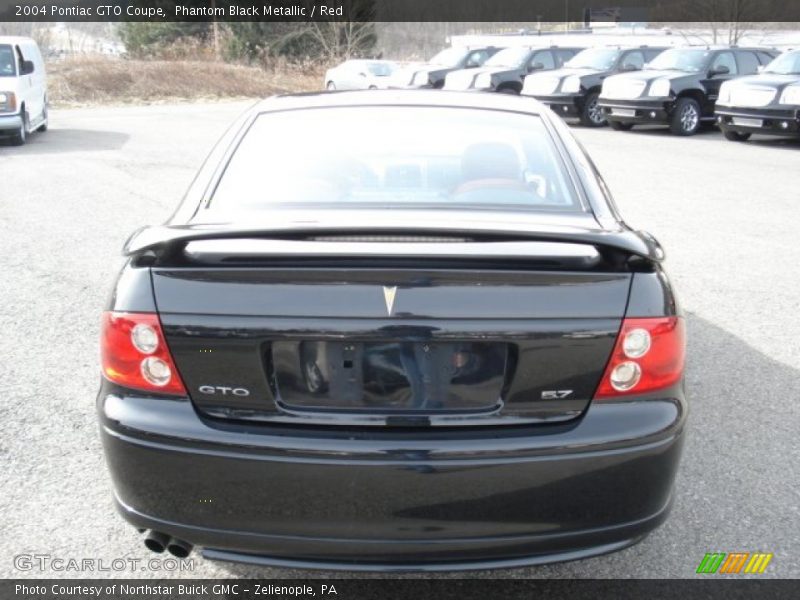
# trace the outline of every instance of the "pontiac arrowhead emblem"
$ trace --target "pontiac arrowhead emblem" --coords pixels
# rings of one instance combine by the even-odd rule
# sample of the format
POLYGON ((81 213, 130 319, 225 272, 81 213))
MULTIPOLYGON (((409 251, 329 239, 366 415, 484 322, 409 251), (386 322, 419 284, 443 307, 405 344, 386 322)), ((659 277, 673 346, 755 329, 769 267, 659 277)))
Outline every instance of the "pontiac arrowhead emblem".
POLYGON ((392 314, 397 288, 396 286, 384 286, 383 291, 388 315, 391 316, 392 314))

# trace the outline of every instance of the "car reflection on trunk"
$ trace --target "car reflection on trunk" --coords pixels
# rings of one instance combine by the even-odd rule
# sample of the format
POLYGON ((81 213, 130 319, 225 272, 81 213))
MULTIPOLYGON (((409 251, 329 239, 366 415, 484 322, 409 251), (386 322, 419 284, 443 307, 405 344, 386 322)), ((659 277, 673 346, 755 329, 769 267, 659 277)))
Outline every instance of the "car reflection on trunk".
POLYGON ((274 343, 273 347, 276 369, 276 381, 284 403, 301 409, 308 407, 428 411, 463 409, 489 410, 496 406, 505 371, 506 344, 403 341, 338 343, 317 341, 303 341, 296 344, 274 343), (292 351, 296 352, 300 364, 290 369, 292 351))
POLYGON ((446 344, 438 346, 438 352, 432 352, 429 344, 403 343, 400 346, 400 359, 410 386, 412 407, 416 409, 440 409, 442 405, 441 398, 446 397, 450 382, 454 374, 451 363, 447 358, 456 354, 448 352, 452 345, 446 344))

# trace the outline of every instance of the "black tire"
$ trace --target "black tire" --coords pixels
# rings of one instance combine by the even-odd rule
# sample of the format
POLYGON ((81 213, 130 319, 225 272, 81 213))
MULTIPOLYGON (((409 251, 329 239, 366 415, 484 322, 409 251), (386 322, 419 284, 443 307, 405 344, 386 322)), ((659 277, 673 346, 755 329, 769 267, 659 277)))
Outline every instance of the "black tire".
POLYGON ((500 93, 518 95, 520 95, 520 91, 513 87, 508 86, 496 90, 500 93))
POLYGON ((11 144, 15 146, 21 146, 25 144, 27 140, 28 132, 28 117, 27 113, 23 107, 22 114, 22 124, 20 128, 11 138, 11 144))
POLYGON ((598 105, 599 93, 597 92, 591 92, 586 97, 579 118, 581 125, 588 127, 601 127, 606 125, 607 121, 602 111, 598 105))
POLYGON ((728 130, 723 132, 725 138, 730 141, 741 142, 745 142, 751 137, 751 133, 742 133, 728 130))
POLYGON ((686 97, 679 98, 670 117, 669 127, 671 132, 676 135, 687 136, 694 135, 699 129, 701 125, 701 109, 699 103, 692 98, 686 97))
POLYGON ((326 89, 329 91, 334 91, 336 90, 336 86, 334 82, 333 81, 329 81, 326 85, 326 89))
POLYGON ((370 90, 376 90, 378 89, 377 86, 373 85, 371 85, 367 88, 370 90))
POLYGON ((628 123, 617 121, 608 121, 609 126, 616 131, 629 131, 633 129, 634 125, 633 123, 628 123))

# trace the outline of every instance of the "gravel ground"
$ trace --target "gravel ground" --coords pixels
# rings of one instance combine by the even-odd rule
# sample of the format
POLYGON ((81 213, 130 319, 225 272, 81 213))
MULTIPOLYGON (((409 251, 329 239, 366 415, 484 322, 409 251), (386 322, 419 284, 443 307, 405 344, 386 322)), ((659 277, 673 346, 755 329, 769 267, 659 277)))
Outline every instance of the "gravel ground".
MULTIPOLYGON (((531 568, 450 575, 458 577, 691 577, 704 552, 762 551, 776 554, 766 576, 800 577, 800 488, 798 484, 800 405, 800 267, 800 246, 797 235, 800 143, 764 139, 745 144, 727 142, 714 130, 686 140, 656 130, 622 133, 605 130, 574 129, 604 174, 628 222, 653 232, 668 250, 668 267, 687 313, 690 338, 687 383, 693 409, 673 513, 667 523, 638 545, 615 554, 577 562, 531 568)), ((0 439, 0 515, 0 577, 77 576, 81 574, 16 570, 12 557, 20 553, 45 554, 66 558, 149 558, 136 533, 114 511, 94 414, 94 398, 98 383, 97 342, 99 315, 122 259, 118 253, 129 232, 141 225, 159 222, 169 215, 212 143, 247 103, 53 110, 50 132, 34 136, 25 148, 0 147, 0 271, 3 275, 0 329, 2 435, 0 439)), ((215 564, 197 557, 194 570, 182 576, 305 577, 329 574, 215 564)), ((121 571, 117 576, 160 576, 164 573, 121 571)))

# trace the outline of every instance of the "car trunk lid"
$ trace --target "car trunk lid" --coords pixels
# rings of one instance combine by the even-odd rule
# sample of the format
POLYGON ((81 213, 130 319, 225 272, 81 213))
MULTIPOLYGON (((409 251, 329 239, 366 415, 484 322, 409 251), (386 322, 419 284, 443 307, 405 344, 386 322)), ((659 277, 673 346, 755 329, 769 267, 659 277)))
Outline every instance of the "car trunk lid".
POLYGON ((448 242, 404 236, 401 241, 395 238, 334 238, 276 243, 272 240, 207 240, 190 243, 185 249, 183 265, 152 267, 154 292, 168 344, 194 404, 204 414, 221 418, 307 424, 389 425, 478 425, 562 421, 578 416, 590 401, 610 354, 627 302, 631 273, 611 271, 594 245, 541 242, 487 243, 448 238, 448 242))

